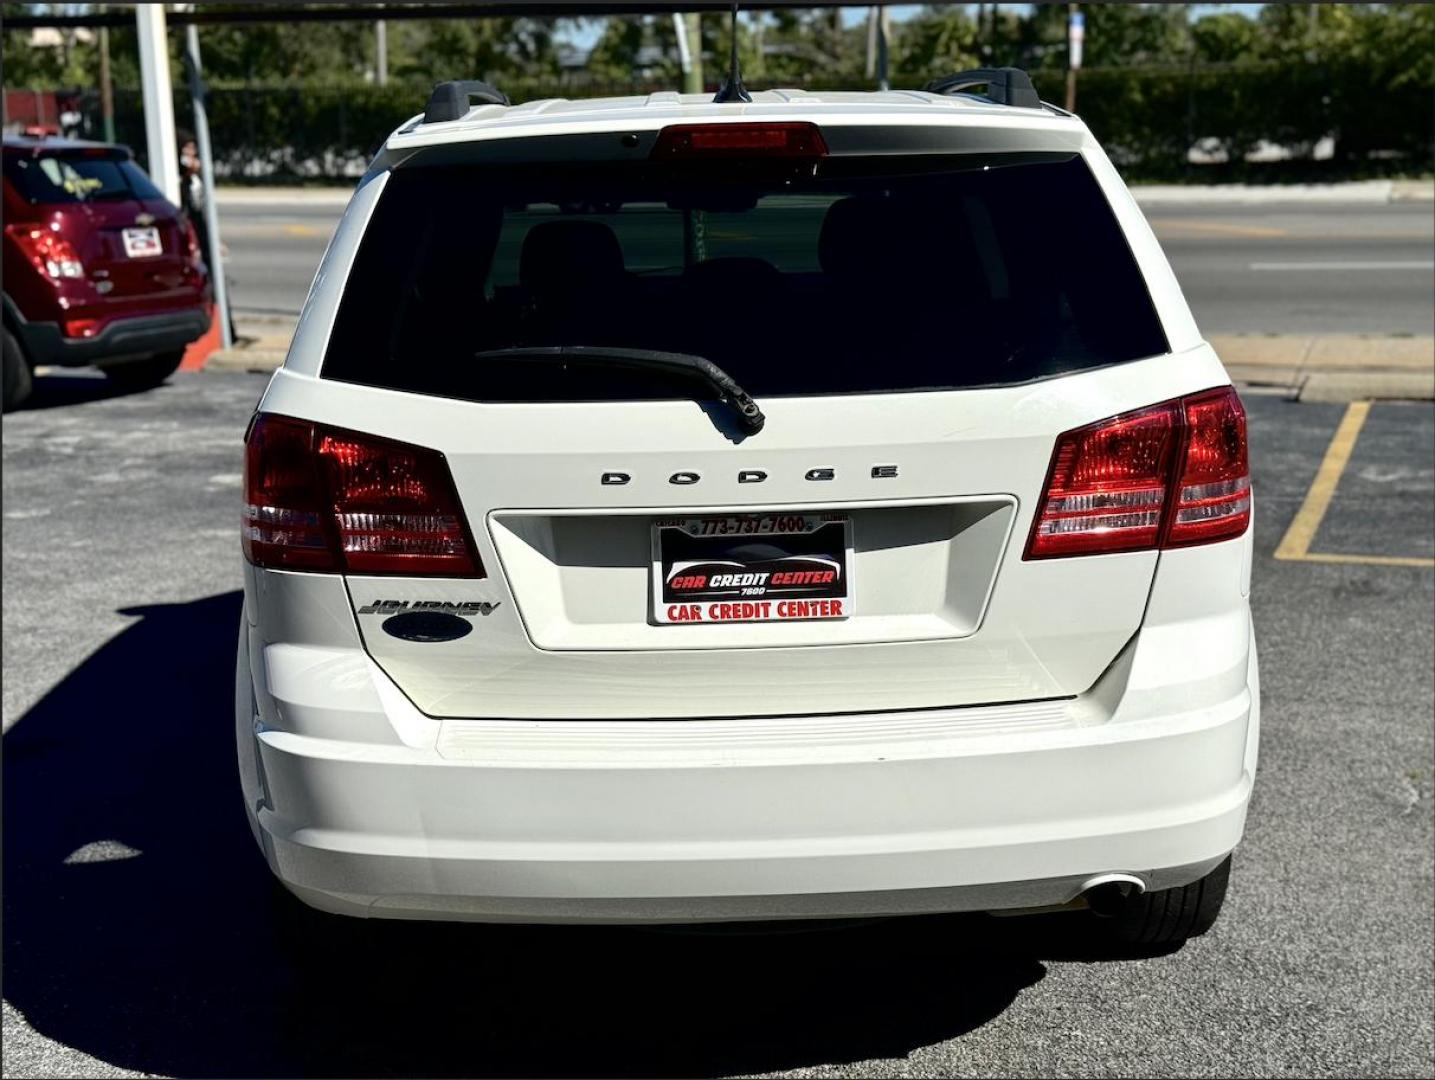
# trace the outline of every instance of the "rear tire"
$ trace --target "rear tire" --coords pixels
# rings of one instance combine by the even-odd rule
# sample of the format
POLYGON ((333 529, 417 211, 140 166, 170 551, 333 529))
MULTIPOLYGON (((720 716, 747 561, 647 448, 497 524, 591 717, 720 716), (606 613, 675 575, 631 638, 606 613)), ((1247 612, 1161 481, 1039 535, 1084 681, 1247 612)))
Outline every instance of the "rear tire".
POLYGON ((115 385, 131 389, 147 389, 161 384, 179 368, 184 356, 184 350, 175 350, 139 360, 104 368, 104 373, 115 385))
POLYGON ((29 398, 33 387, 32 371, 17 339, 6 327, 3 331, 3 385, 0 389, 0 400, 3 404, 3 411, 7 413, 17 408, 29 398))
POLYGON ((1178 947, 1190 938, 1202 935, 1213 926, 1222 908, 1228 888, 1232 857, 1228 857, 1204 877, 1187 885, 1146 893, 1129 899, 1114 917, 1099 920, 1102 930, 1109 938, 1122 945, 1148 947, 1178 947))

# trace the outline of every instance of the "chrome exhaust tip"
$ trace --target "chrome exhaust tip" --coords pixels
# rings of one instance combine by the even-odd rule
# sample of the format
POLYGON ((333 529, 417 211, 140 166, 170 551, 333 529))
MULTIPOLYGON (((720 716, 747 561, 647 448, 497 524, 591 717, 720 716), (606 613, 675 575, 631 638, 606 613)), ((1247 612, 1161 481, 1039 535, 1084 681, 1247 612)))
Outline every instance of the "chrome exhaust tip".
POLYGON ((1128 900, 1145 892, 1146 888, 1144 880, 1133 874, 1114 872, 1094 876, 1083 883, 1078 895, 1086 901, 1087 905, 1096 916, 1109 918, 1118 915, 1128 900))

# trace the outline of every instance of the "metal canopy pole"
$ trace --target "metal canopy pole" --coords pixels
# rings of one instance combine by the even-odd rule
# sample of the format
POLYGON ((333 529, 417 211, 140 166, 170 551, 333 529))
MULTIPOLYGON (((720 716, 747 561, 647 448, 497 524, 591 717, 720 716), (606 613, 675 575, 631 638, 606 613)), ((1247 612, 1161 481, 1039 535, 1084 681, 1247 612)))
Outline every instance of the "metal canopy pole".
POLYGON ((223 347, 228 349, 233 345, 226 280, 222 261, 215 179, 213 167, 197 28, 191 23, 186 29, 186 54, 195 125, 195 133, 201 164, 201 178, 205 189, 204 212, 209 250, 205 254, 209 262, 223 347))
POLYGON ((137 34, 139 46, 149 174, 160 191, 175 205, 179 205, 179 181, 165 10, 163 4, 138 4, 135 11, 137 34))
POLYGON ((99 31, 101 108, 103 123, 103 132, 105 141, 111 143, 115 142, 113 95, 109 45, 109 29, 102 26, 99 31))

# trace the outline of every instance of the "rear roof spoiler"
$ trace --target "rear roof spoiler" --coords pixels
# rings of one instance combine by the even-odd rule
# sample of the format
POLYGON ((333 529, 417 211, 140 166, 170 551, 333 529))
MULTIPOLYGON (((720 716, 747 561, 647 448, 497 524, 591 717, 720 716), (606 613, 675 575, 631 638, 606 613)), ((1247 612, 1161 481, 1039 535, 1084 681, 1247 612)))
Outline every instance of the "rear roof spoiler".
POLYGON ((431 93, 426 106, 423 123, 434 123, 461 119, 467 115, 471 99, 476 99, 483 104, 510 106, 510 100, 502 91, 482 81, 472 80, 468 81, 450 81, 437 84, 431 93))
POLYGON ((931 81, 924 86, 925 91, 942 95, 961 93, 972 87, 985 85, 987 98, 998 104, 1031 108, 1042 108, 1042 103, 1028 74, 1021 69, 1013 67, 971 69, 931 81))

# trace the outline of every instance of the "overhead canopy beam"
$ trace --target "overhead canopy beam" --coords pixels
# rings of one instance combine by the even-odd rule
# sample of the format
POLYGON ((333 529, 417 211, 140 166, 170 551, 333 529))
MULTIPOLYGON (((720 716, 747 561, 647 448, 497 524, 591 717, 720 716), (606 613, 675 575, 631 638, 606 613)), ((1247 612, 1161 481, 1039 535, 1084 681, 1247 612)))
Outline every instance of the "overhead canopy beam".
MULTIPOLYGON (((195 10, 168 12, 168 23, 174 26, 236 24, 359 21, 368 23, 380 19, 388 21, 477 18, 511 16, 588 17, 628 14, 658 14, 675 9, 656 11, 651 4, 636 2, 598 3, 592 4, 505 0, 501 2, 414 4, 326 4, 321 7, 289 8, 261 5, 235 10, 216 10, 206 5, 195 10)), ((79 14, 7 14, 3 29, 128 27, 134 23, 133 11, 92 11, 79 14)), ((814 0, 767 0, 761 3, 742 3, 743 11, 761 11, 791 8, 867 7, 853 0, 824 3, 814 0)), ((676 11, 730 11, 730 0, 682 0, 676 11)))

